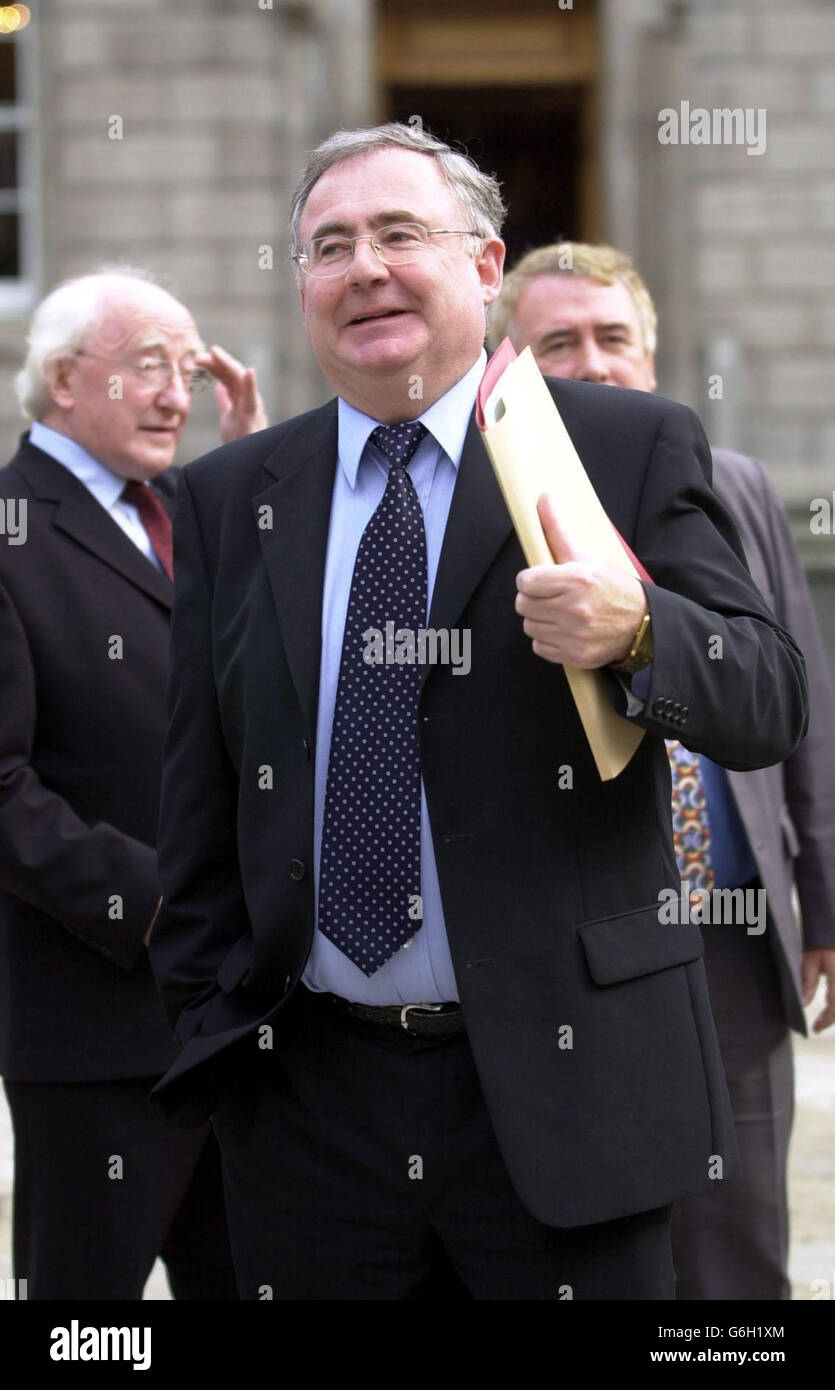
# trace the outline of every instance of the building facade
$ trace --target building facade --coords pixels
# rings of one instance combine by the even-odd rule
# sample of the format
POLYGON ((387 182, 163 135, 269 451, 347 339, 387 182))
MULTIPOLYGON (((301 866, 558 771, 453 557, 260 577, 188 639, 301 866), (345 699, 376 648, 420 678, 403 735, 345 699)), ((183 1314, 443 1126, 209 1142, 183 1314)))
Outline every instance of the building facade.
MULTIPOLYGON (((29 311, 39 296, 66 276, 114 261, 149 267, 190 305, 205 337, 257 366, 272 419, 284 418, 328 395, 305 341, 287 244, 289 197, 309 149, 333 128, 393 118, 416 120, 464 146, 502 179, 511 204, 507 238, 512 259, 537 242, 563 236, 607 240, 633 254, 654 292, 661 324, 659 374, 662 391, 699 409, 713 442, 755 453, 768 466, 792 512, 832 653, 835 647, 835 538, 809 529, 813 498, 833 499, 835 432, 835 154, 835 6, 824 0, 699 0, 697 4, 650 0, 411 0, 85 0, 32 0, 31 6, 0 6, 0 237, 0 426, 8 455, 22 426, 11 390, 29 311), (4 33, 3 16, 15 7, 22 21, 4 33)), ((184 440, 183 461, 216 443, 210 400, 200 400, 184 440)))

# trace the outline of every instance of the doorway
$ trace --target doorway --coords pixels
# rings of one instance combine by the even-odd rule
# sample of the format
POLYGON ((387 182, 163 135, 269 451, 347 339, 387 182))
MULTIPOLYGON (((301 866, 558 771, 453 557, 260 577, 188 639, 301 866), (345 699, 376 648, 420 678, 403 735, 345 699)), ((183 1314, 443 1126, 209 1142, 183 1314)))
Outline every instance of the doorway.
POLYGON ((456 148, 463 148, 484 170, 497 175, 509 210, 504 232, 510 265, 533 246, 565 238, 593 241, 599 238, 597 172, 597 41, 594 5, 587 4, 579 11, 564 9, 553 0, 527 0, 523 10, 509 0, 495 0, 486 11, 481 0, 457 0, 454 10, 440 0, 381 0, 378 11, 377 60, 379 119, 405 121, 419 116, 424 128, 456 148))
POLYGON ((392 87, 389 92, 388 119, 405 122, 419 114, 425 130, 470 155, 481 168, 498 176, 508 211, 504 232, 509 264, 537 245, 560 239, 585 239, 581 206, 582 94, 578 88, 551 89, 540 87, 470 87, 462 89, 406 87, 392 87))

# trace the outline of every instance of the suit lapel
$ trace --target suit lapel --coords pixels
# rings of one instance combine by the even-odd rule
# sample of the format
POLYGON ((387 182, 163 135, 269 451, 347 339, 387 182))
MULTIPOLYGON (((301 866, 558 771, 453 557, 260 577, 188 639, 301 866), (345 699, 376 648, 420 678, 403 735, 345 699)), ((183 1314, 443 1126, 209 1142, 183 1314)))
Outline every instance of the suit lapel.
POLYGON ((323 407, 307 430, 297 430, 265 461, 265 470, 277 480, 252 500, 262 553, 282 633, 287 661, 312 740, 315 736, 321 654, 321 619, 328 531, 338 439, 336 400, 323 407))
MULTIPOLYGON (((490 463, 473 414, 466 435, 442 547, 430 609, 429 628, 453 628, 481 579, 512 530, 511 520, 490 463)), ((433 667, 427 664, 422 671, 421 690, 433 667)))
MULTIPOLYGON (((38 500, 57 504, 51 525, 67 535, 128 581, 170 609, 173 597, 173 586, 167 576, 155 567, 132 542, 82 483, 65 466, 32 444, 24 437, 19 451, 11 464, 25 476, 38 500)), ((169 511, 169 500, 164 490, 155 489, 169 511)))
MULTIPOLYGON (((338 437, 337 405, 335 400, 323 408, 312 430, 299 429, 278 447, 263 466, 276 480, 252 500, 259 538, 290 670, 311 737, 315 736, 321 654, 321 620, 326 552, 338 437)), ((452 628, 500 548, 511 534, 512 524, 473 417, 469 425, 461 457, 434 588, 429 623, 430 627, 452 628)), ((425 666, 422 675, 423 684, 432 668, 425 666)))

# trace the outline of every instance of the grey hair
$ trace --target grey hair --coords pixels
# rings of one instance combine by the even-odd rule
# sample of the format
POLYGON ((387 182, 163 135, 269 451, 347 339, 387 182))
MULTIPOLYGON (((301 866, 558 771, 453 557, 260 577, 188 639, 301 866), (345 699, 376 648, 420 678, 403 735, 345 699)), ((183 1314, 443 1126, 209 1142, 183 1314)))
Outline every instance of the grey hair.
POLYGON ((422 129, 395 122, 372 127, 337 131, 313 150, 292 199, 290 223, 292 256, 299 253, 299 224, 308 198, 315 184, 328 169, 351 158, 387 148, 400 148, 424 154, 434 159, 444 180, 458 201, 465 219, 477 235, 466 240, 470 253, 475 255, 482 240, 500 236, 505 210, 498 179, 481 171, 468 155, 454 150, 447 144, 422 129))
POLYGON ((14 378, 14 389, 22 413, 28 420, 39 420, 52 404, 46 380, 46 369, 55 361, 77 349, 85 333, 98 319, 106 293, 118 287, 117 282, 141 282, 155 285, 159 283, 150 271, 132 266, 115 264, 103 266, 94 272, 71 278, 61 283, 42 300, 33 313, 27 335, 27 353, 22 367, 14 378))

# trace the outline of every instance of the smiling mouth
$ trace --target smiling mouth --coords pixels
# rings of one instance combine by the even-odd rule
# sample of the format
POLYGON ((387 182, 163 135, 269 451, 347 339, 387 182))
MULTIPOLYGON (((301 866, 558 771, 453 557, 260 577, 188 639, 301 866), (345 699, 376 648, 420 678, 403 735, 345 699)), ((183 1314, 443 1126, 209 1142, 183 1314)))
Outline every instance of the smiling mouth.
POLYGON ((353 326, 382 319, 400 316, 408 311, 400 309, 392 309, 366 315, 359 315, 352 319, 349 326, 353 326))

